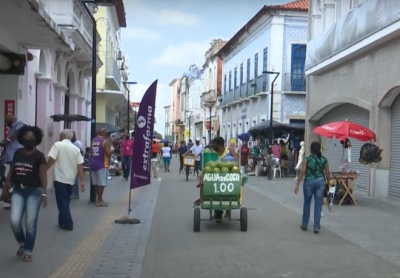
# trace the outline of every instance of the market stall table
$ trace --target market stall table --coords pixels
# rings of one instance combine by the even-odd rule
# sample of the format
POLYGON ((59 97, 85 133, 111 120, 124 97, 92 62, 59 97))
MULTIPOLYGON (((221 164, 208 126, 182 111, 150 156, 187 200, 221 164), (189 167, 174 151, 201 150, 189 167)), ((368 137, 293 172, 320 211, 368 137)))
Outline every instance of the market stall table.
POLYGON ((355 186, 356 181, 358 177, 358 173, 352 172, 345 173, 339 172, 335 172, 331 173, 331 178, 335 179, 337 182, 337 186, 341 187, 345 192, 344 193, 338 205, 342 205, 343 202, 348 195, 351 199, 354 205, 358 205, 353 195, 353 190, 355 186))

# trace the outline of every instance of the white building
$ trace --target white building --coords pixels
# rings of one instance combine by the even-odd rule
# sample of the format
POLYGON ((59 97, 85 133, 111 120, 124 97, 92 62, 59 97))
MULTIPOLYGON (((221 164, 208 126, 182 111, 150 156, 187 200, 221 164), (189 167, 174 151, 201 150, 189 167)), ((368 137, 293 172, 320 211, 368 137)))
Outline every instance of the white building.
POLYGON ((203 91, 201 97, 201 105, 203 109, 203 119, 205 119, 203 127, 203 137, 207 139, 207 143, 209 143, 211 139, 219 135, 219 125, 218 100, 221 100, 222 86, 222 60, 216 55, 226 42, 221 39, 216 39, 211 42, 210 48, 205 55, 205 62, 203 66, 203 91))
POLYGON ((306 86, 304 73, 307 36, 308 0, 300 0, 283 5, 265 6, 244 26, 231 38, 219 52, 218 56, 223 59, 223 100, 220 105, 221 113, 221 135, 227 140, 241 133, 246 132, 255 125, 270 118, 270 81, 276 76, 263 74, 263 71, 271 71, 280 72, 280 76, 276 79, 274 90, 273 119, 280 122, 291 123, 305 123, 305 98, 306 86))
POLYGON ((203 110, 201 106, 201 96, 203 92, 203 87, 204 69, 198 69, 197 66, 193 66, 188 74, 188 88, 187 111, 189 111, 190 116, 187 123, 190 131, 190 139, 195 140, 193 139, 200 138, 204 142, 203 134, 204 126, 204 114, 203 110))
MULTIPOLYGON (((360 148, 363 143, 351 139, 352 146, 352 156, 349 168, 360 171, 360 175, 356 184, 358 189, 372 196, 388 197, 400 200, 400 99, 399 95, 400 89, 400 2, 396 0, 379 1, 373 0, 324 0, 310 0, 309 28, 310 40, 307 46, 306 73, 308 77, 307 106, 307 129, 306 139, 308 143, 319 138, 312 133, 314 127, 327 122, 349 120, 368 127, 377 134, 377 144, 384 149, 382 162, 368 166, 361 165, 358 161, 360 148)), ((339 141, 322 138, 324 154, 328 159, 332 171, 337 171, 342 154, 339 141)))
MULTIPOLYGON (((91 118, 91 91, 92 53, 92 35, 93 25, 83 3, 77 0, 2 0, 0 15, 0 103, 0 122, 4 124, 4 115, 13 114, 26 124, 39 126, 44 131, 44 140, 38 148, 46 154, 54 142, 59 140, 59 135, 62 129, 69 126, 63 122, 53 122, 50 116, 57 114, 79 114, 91 118)), ((81 142, 88 147, 90 143, 90 121, 71 124, 81 142)), ((4 128, 0 132, 1 138, 5 138, 8 129, 4 128)), ((102 64, 101 59, 97 59, 96 65, 97 70, 102 64)), ((121 5, 123 0, 116 0, 116 4, 121 5)), ((50 171, 48 181, 52 180, 50 171)))

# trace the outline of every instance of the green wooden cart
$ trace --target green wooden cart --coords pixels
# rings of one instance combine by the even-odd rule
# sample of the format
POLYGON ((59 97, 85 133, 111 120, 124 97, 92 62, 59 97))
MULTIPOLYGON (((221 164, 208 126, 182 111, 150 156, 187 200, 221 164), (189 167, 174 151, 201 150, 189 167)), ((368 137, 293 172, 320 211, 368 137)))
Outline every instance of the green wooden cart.
POLYGON ((200 225, 201 221, 210 221, 223 222, 223 212, 227 211, 227 220, 232 221, 240 221, 240 230, 244 232, 247 231, 248 222, 247 215, 247 209, 241 205, 242 199, 242 176, 238 173, 203 173, 201 191, 201 199, 200 206, 194 208, 194 232, 200 232, 200 225), (201 210, 209 210, 209 219, 201 219, 201 210), (240 210, 240 219, 232 219, 232 210, 240 210), (215 218, 212 216, 215 211, 215 218))

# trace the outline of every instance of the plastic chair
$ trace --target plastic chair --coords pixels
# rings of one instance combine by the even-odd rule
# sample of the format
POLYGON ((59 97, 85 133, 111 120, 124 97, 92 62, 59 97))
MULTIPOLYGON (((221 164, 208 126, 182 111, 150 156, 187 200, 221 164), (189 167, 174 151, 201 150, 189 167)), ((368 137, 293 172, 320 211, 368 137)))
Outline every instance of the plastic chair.
POLYGON ((279 160, 280 159, 275 159, 273 160, 273 164, 272 166, 274 178, 278 177, 277 176, 277 172, 279 171, 279 175, 282 179, 282 171, 281 166, 279 160))

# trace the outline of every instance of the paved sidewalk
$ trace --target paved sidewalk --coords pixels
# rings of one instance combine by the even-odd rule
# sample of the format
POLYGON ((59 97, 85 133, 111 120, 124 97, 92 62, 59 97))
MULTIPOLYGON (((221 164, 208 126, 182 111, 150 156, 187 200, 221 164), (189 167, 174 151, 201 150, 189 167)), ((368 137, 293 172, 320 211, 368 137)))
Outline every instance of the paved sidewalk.
MULTIPOLYGON (((240 233, 239 222, 218 223, 202 221, 200 233, 193 233, 193 213, 192 204, 200 192, 195 186, 197 182, 192 175, 187 183, 183 175, 178 175, 177 159, 173 161, 170 173, 160 172, 161 179, 154 179, 151 185, 132 191, 132 215, 144 221, 136 225, 118 225, 111 222, 126 213, 128 196, 128 183, 118 177, 111 181, 106 191, 110 208, 97 208, 86 202, 88 192, 80 200, 73 203, 73 212, 76 225, 73 232, 60 231, 55 224, 57 212, 54 201, 51 197, 49 207, 42 211, 39 224, 39 232, 33 263, 24 263, 15 257, 16 246, 8 222, 7 211, 0 211, 1 231, 0 245, 3 249, 0 255, 0 278, 155 278, 178 277, 187 278, 210 277, 251 278, 272 277, 315 278, 319 277, 386 278, 400 277, 400 268, 395 261, 397 245, 395 238, 396 213, 398 206, 393 203, 358 196, 360 207, 335 207, 334 213, 328 215, 327 209, 322 222, 323 228, 320 235, 301 231, 299 227, 302 202, 302 197, 293 195, 294 180, 285 179, 269 181, 264 178, 250 178, 249 184, 244 187, 244 204, 249 210, 249 231, 240 233)), ((209 213, 202 210, 202 217, 207 218, 209 213)))
MULTIPOLYGON (((117 177, 110 181, 105 193, 105 198, 109 203, 109 208, 97 208, 92 204, 88 204, 89 194, 89 190, 82 194, 80 200, 74 200, 71 205, 74 222, 74 231, 64 231, 59 229, 57 225, 57 216, 58 212, 52 190, 48 192, 49 197, 48 207, 41 210, 38 225, 38 231, 35 249, 33 255, 33 262, 29 263, 24 263, 15 255, 18 247, 10 228, 9 221, 9 212, 0 208, 0 235, 1 233, 0 242, 1 249, 0 256, 0 278, 6 278, 10 277, 15 278, 45 278, 54 273, 59 266, 72 263, 67 259, 73 254, 82 261, 72 266, 76 271, 70 271, 60 276, 59 277, 71 277, 76 278, 82 276, 73 276, 86 267, 93 257, 88 256, 84 258, 80 255, 76 253, 77 247, 83 244, 85 240, 109 213, 117 209, 117 216, 119 217, 122 211, 120 199, 128 192, 128 187, 127 182, 117 177)), ((93 242, 92 247, 98 244, 93 242)), ((53 275, 49 277, 58 277, 53 275)))
MULTIPOLYGON (((399 267, 400 267, 400 241, 398 240, 400 232, 400 203, 393 200, 372 198, 365 195, 357 191, 354 194, 358 202, 358 206, 349 205, 341 206, 335 205, 332 213, 330 213, 325 205, 323 211, 325 215, 321 220, 322 232, 325 232, 324 228, 361 247, 367 251, 384 259, 399 267)), ((302 214, 303 197, 301 189, 297 196, 293 192, 296 181, 290 178, 275 179, 271 181, 264 177, 250 177, 249 184, 249 188, 265 196, 300 215, 302 214)))
MULTIPOLYGON (((396 266, 330 231, 325 229, 319 235, 299 230, 300 216, 292 210, 265 196, 267 191, 259 190, 263 185, 257 185, 253 179, 249 182, 254 185, 244 187, 244 205, 249 208, 249 230, 245 233, 239 231, 239 222, 221 223, 202 222, 200 233, 193 233, 193 213, 192 204, 199 194, 194 177, 186 183, 183 175, 178 175, 177 165, 174 163, 170 173, 163 173, 155 212, 149 239, 141 278, 154 278, 181 277, 185 278, 204 277, 216 278, 223 277, 241 278, 282 277, 308 278, 321 277, 331 278, 336 277, 368 278, 373 277, 399 277, 400 269, 396 266)), ((207 211, 202 211, 202 215, 205 219, 208 215, 207 211)), ((297 197, 297 201, 301 203, 301 197, 297 197)), ((233 213, 238 217, 238 212, 233 213)))

